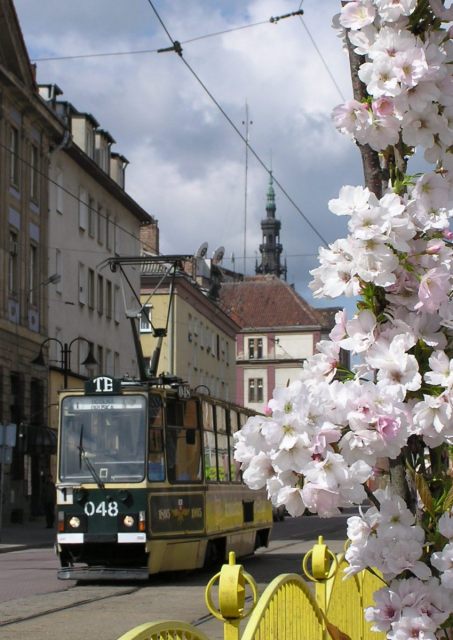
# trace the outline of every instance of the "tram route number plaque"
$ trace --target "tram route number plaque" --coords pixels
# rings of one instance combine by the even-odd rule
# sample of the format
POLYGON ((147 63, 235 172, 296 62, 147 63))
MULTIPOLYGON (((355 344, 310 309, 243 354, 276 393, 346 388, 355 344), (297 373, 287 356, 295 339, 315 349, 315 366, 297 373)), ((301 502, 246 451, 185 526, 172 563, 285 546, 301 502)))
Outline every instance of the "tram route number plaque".
POLYGON ((203 495, 199 494, 182 494, 178 495, 172 495, 152 496, 150 501, 151 517, 151 528, 154 533, 167 533, 181 531, 198 531, 203 530, 204 526, 204 516, 203 518, 204 506, 203 495))

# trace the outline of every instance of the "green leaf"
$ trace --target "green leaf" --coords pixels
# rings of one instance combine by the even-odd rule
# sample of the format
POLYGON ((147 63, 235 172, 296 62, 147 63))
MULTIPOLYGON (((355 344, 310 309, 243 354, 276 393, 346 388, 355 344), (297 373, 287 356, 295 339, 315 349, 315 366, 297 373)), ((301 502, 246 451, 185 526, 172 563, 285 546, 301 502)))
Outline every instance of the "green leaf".
POLYGON ((430 515, 434 516, 434 504, 433 497, 430 491, 428 484, 423 476, 419 473, 415 473, 415 479, 416 487, 421 499, 423 504, 430 515))
POLYGON ((443 503, 443 511, 446 512, 450 510, 453 506, 453 485, 452 485, 449 490, 448 494, 447 494, 443 503))

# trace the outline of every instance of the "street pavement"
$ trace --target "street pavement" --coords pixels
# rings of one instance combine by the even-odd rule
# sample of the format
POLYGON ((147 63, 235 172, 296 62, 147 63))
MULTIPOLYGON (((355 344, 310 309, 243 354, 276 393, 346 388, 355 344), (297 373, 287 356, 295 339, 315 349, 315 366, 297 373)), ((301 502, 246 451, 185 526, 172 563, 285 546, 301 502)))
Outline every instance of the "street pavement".
POLYGON ((3 527, 0 531, 0 553, 10 552, 30 548, 39 548, 52 547, 55 541, 56 532, 54 528, 50 529, 46 528, 45 517, 39 517, 22 524, 9 524, 3 527))
MULTIPOLYGON (((64 635, 70 640, 83 636, 84 632, 80 633, 82 623, 90 626, 90 633, 86 630, 86 637, 97 637, 101 640, 112 640, 143 621, 164 618, 177 618, 197 625, 212 640, 223 640, 223 625, 208 614, 204 604, 204 590, 211 574, 195 572, 186 576, 154 577, 150 584, 131 589, 130 585, 77 585, 62 583, 56 591, 52 584, 49 591, 26 592, 0 604, 0 620, 13 618, 1 631, 0 636, 6 640, 14 640, 18 637, 32 637, 49 640, 56 640, 64 635), (23 616, 25 610, 30 620, 14 623, 15 616, 23 616), (48 615, 50 601, 56 612, 48 615)), ((256 551, 255 555, 239 560, 255 579, 261 593, 274 576, 283 573, 300 573, 302 558, 321 534, 333 552, 342 551, 345 538, 346 520, 348 513, 338 517, 326 520, 316 517, 288 518, 274 525, 270 547, 256 551)), ((0 552, 30 549, 29 554, 34 554, 31 564, 26 552, 2 557, 11 562, 14 569, 12 580, 19 581, 21 566, 25 564, 27 571, 36 571, 38 561, 40 572, 49 570, 49 560, 41 557, 38 547, 46 547, 49 553, 53 544, 55 531, 45 528, 45 520, 41 518, 21 525, 10 525, 1 531, 0 552)))

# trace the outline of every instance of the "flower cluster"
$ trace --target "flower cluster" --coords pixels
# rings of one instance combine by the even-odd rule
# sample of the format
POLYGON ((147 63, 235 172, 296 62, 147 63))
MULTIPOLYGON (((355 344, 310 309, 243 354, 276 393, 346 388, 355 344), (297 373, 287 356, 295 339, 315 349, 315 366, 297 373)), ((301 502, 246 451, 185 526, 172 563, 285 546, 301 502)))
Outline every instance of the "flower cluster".
POLYGON ((426 579, 431 577, 431 572, 425 563, 420 561, 423 554, 423 545, 425 538, 423 529, 415 523, 415 517, 400 497, 387 492, 380 500, 380 509, 373 507, 360 517, 355 516, 348 519, 348 538, 351 543, 348 547, 345 556, 349 566, 345 573, 351 575, 369 567, 374 567, 382 573, 385 580, 391 580, 404 571, 409 570, 420 579, 426 579))
POLYGON ((304 363, 299 379, 284 389, 276 389, 265 416, 252 417, 236 436, 235 458, 241 462, 245 482, 256 489, 265 487, 274 505, 285 504, 290 513, 298 516, 307 510, 325 517, 337 514, 342 507, 362 504, 368 495, 374 505, 367 512, 349 519, 347 560, 350 574, 374 566, 389 584, 375 594, 375 607, 368 609, 366 617, 392 640, 437 638, 441 627, 453 628, 453 484, 448 472, 448 446, 453 446, 453 366, 452 362, 453 310, 452 287, 453 247, 449 221, 453 214, 453 43, 443 22, 453 19, 453 7, 446 8, 441 0, 346 0, 336 21, 351 49, 365 58, 357 73, 366 87, 367 97, 336 107, 332 117, 337 128, 361 145, 369 145, 381 162, 383 190, 378 196, 365 186, 344 186, 328 206, 333 214, 347 217, 348 236, 320 249, 319 266, 311 272, 315 280, 310 285, 316 297, 360 296, 356 314, 349 319, 344 311, 338 312, 329 339, 318 343, 316 353, 304 363), (413 497, 408 503, 392 489, 372 495, 369 482, 386 467, 389 459, 408 471, 413 497), (419 147, 424 150, 424 160, 433 168, 418 176, 406 175, 407 160, 419 147), (345 351, 361 362, 349 370, 342 366, 345 351))
POLYGON ((366 619, 373 623, 372 630, 386 632, 388 640, 407 640, 411 638, 427 640, 436 640, 436 630, 448 619, 448 612, 451 608, 451 595, 439 585, 438 579, 432 578, 425 582, 415 578, 392 581, 389 586, 379 590, 374 594, 375 606, 366 609, 365 614, 366 619))

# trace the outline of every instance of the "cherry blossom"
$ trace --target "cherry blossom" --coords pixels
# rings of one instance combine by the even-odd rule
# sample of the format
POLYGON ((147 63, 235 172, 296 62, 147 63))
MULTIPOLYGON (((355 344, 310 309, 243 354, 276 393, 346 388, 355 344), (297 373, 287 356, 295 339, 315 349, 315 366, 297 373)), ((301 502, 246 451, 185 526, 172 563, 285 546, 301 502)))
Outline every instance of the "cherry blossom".
POLYGON ((370 567, 380 570, 388 584, 374 594, 374 605, 366 610, 366 617, 391 640, 438 639, 443 624, 451 635, 453 615, 453 481, 446 469, 446 447, 453 444, 453 298, 452 294, 453 234, 449 227, 453 211, 453 44, 447 22, 453 19, 453 8, 438 0, 425 3, 418 0, 346 0, 334 25, 363 59, 357 72, 368 92, 363 100, 352 99, 332 110, 333 125, 342 133, 377 152, 385 178, 379 198, 369 187, 345 185, 327 205, 334 215, 346 217, 348 235, 319 250, 319 264, 312 272, 310 287, 315 297, 360 296, 356 312, 350 316, 339 310, 329 336, 304 363, 297 380, 284 389, 275 389, 264 416, 252 417, 235 437, 235 457, 241 464, 244 480, 255 489, 265 487, 273 504, 286 506, 291 515, 302 515, 306 510, 324 517, 337 515, 343 507, 358 505, 360 515, 348 518, 347 576, 370 567), (388 482, 386 490, 371 492, 368 480, 399 459, 403 461, 413 496, 407 504, 388 482), (410 175, 407 168, 412 155, 432 165, 421 174, 410 175), (347 370, 342 363, 341 349, 361 359, 347 370), (363 507, 368 496, 373 506, 363 507))

